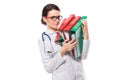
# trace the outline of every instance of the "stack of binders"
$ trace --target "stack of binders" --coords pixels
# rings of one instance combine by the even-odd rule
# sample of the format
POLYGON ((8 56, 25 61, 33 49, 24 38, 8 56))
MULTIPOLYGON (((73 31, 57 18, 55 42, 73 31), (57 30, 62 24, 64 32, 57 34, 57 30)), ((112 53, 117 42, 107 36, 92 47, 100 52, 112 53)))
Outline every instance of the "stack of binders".
POLYGON ((80 59, 81 53, 82 55, 82 49, 83 51, 82 47, 83 49, 83 35, 82 26, 84 26, 81 21, 84 19, 84 20, 87 19, 87 16, 75 16, 75 14, 71 14, 68 18, 63 19, 63 20, 60 25, 58 29, 59 31, 56 37, 55 42, 58 44, 62 45, 62 42, 67 39, 68 40, 72 40, 70 39, 75 38, 77 41, 77 46, 70 52, 69 52, 71 56, 75 59, 80 59))

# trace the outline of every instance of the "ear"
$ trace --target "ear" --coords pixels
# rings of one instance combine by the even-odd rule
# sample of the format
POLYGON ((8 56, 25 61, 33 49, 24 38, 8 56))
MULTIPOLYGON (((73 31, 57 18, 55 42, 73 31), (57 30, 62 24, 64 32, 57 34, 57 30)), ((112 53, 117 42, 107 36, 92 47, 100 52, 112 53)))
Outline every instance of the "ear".
POLYGON ((47 21, 46 17, 43 17, 44 22, 48 23, 47 22, 47 21))

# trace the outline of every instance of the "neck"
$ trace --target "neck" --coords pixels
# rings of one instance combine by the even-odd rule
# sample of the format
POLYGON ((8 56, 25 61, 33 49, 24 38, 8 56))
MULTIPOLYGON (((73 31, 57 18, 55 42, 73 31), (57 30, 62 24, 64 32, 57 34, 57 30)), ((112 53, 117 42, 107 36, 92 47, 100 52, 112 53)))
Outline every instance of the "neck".
POLYGON ((56 29, 47 27, 47 29, 53 32, 59 31, 56 29))

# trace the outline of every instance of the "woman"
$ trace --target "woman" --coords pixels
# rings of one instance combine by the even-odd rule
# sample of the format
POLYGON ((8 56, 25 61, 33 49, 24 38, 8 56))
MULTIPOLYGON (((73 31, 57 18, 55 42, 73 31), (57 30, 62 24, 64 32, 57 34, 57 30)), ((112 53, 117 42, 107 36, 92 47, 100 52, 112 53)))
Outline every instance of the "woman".
POLYGON ((77 60, 75 60, 70 56, 68 52, 70 51, 76 46, 77 42, 75 39, 73 39, 70 41, 66 40, 64 41, 62 46, 59 45, 54 42, 57 34, 57 28, 59 24, 62 17, 60 14, 60 10, 58 6, 54 4, 47 4, 43 9, 42 14, 42 18, 41 20, 42 24, 46 25, 47 26, 47 30, 41 34, 41 36, 38 41, 40 52, 44 66, 46 70, 48 73, 52 73, 52 80, 85 80, 85 77, 82 64, 82 60, 85 59, 86 59, 88 51, 89 45, 89 38, 87 25, 87 21, 83 20, 82 22, 84 26, 83 29, 84 38, 83 45, 83 50, 82 54, 81 59, 77 60))

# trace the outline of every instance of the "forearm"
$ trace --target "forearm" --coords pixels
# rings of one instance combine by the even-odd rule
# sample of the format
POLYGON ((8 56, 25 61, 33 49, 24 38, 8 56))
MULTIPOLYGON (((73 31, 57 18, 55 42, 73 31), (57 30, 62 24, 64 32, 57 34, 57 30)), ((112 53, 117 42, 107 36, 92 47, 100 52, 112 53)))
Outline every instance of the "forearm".
POLYGON ((62 57, 64 56, 67 50, 63 47, 61 47, 60 53, 62 57))
POLYGON ((84 40, 89 40, 89 34, 87 30, 86 32, 84 32, 83 36, 84 40))
POLYGON ((82 59, 86 59, 88 54, 90 44, 90 40, 83 40, 83 47, 82 56, 81 54, 82 59))

